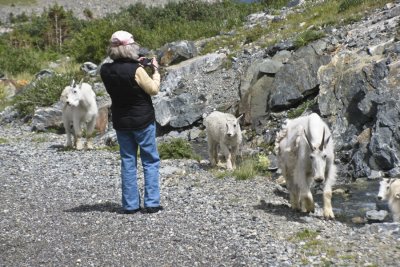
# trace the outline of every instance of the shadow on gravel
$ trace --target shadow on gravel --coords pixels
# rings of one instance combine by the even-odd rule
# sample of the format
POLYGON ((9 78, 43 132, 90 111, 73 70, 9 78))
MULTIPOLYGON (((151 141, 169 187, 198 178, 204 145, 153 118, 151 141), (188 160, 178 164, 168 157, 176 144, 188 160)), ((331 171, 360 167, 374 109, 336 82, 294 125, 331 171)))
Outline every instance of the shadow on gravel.
POLYGON ((268 203, 264 201, 266 200, 260 200, 260 204, 254 206, 253 205, 254 209, 262 210, 268 213, 281 216, 285 216, 286 217, 288 221, 302 222, 302 221, 301 217, 306 215, 306 214, 298 212, 293 211, 288 205, 284 204, 278 204, 268 203))
POLYGON ((107 202, 103 203, 99 203, 91 205, 82 205, 71 209, 65 210, 63 211, 66 212, 83 212, 81 213, 89 212, 93 212, 95 211, 100 212, 119 213, 121 212, 121 208, 120 204, 115 203, 111 202, 107 202))

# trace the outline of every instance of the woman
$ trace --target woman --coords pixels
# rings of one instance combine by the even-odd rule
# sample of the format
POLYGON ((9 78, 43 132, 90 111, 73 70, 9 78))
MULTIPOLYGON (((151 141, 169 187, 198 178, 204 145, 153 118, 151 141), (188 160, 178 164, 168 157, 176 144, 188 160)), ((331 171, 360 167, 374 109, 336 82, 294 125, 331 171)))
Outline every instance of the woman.
POLYGON ((137 161, 138 147, 140 151, 140 156, 144 172, 144 207, 143 212, 154 213, 163 209, 160 203, 159 168, 160 160, 157 149, 156 136, 155 114, 151 96, 159 93, 160 81, 160 75, 158 71, 158 62, 154 57, 151 61, 153 73, 151 78, 140 63, 143 58, 139 58, 139 46, 134 40, 131 33, 124 31, 117 31, 111 37, 107 53, 114 62, 102 64, 100 74, 106 89, 110 96, 112 101, 111 109, 113 126, 116 131, 118 142, 120 147, 121 163, 122 195, 122 204, 123 212, 127 214, 135 213, 141 210, 140 199, 140 194, 137 182, 137 161))

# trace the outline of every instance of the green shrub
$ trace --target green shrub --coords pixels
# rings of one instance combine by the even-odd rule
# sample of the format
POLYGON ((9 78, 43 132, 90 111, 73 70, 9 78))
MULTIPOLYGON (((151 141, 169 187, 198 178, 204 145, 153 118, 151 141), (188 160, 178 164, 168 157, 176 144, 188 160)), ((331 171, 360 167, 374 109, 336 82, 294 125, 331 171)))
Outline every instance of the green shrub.
POLYGON ((305 46, 311 42, 319 39, 325 36, 325 35, 323 32, 314 30, 306 30, 298 35, 295 40, 294 43, 295 47, 298 48, 305 46))
POLYGON ((24 72, 34 74, 40 71, 45 63, 50 61, 56 58, 56 54, 48 51, 36 51, 32 49, 28 48, 16 48, 10 47, 0 41, 0 69, 4 72, 12 75, 16 75, 24 72))
POLYGON ((342 1, 339 6, 338 11, 341 12, 345 11, 351 8, 351 7, 355 7, 360 5, 367 1, 363 0, 342 0, 342 1))
POLYGON ((265 173, 267 172, 270 165, 270 162, 268 156, 263 153, 259 153, 256 157, 256 164, 255 166, 258 173, 265 173))
POLYGON ((160 156, 161 159, 193 159, 200 160, 200 157, 194 153, 193 149, 190 143, 187 141, 181 138, 175 138, 170 141, 158 144, 158 149, 160 156))
POLYGON ((71 84, 72 79, 79 80, 74 77, 72 73, 62 75, 54 75, 50 77, 43 78, 34 82, 32 87, 27 88, 21 93, 14 97, 14 104, 19 113, 22 117, 26 116, 33 115, 34 111, 36 107, 41 107, 50 106, 59 100, 61 93, 65 86, 71 84))
POLYGON ((77 61, 91 61, 98 63, 104 59, 107 45, 111 34, 117 30, 125 30, 131 32, 136 40, 144 47, 151 49, 157 49, 163 46, 164 44, 178 40, 195 40, 201 38, 208 38, 219 34, 223 30, 228 30, 240 25, 250 13, 262 10, 262 5, 251 5, 229 1, 224 1, 212 4, 193 0, 188 0, 177 3, 171 2, 163 7, 147 7, 142 4, 138 4, 132 5, 117 14, 112 14, 105 18, 91 21, 86 24, 79 32, 74 33, 66 44, 66 51, 76 57, 77 61))

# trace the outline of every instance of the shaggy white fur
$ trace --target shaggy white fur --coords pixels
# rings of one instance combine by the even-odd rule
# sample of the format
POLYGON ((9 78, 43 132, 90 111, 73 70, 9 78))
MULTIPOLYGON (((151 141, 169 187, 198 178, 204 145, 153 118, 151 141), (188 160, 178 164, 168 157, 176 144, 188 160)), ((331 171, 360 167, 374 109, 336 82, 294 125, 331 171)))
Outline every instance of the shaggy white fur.
POLYGON ((214 166, 218 163, 218 145, 222 152, 225 157, 228 170, 233 170, 236 166, 236 157, 238 149, 242 141, 242 134, 239 122, 240 117, 236 118, 232 114, 224 113, 218 111, 214 111, 208 116, 205 119, 204 125, 206 126, 208 145, 209 154, 211 165, 214 166))
POLYGON ((312 194, 310 189, 313 183, 324 183, 323 196, 324 203, 323 212, 324 217, 328 219, 333 219, 334 215, 331 204, 332 190, 332 186, 336 179, 336 168, 334 164, 334 148, 331 131, 326 124, 317 114, 314 113, 309 115, 290 120, 277 135, 275 143, 275 150, 277 157, 279 166, 286 181, 287 187, 290 193, 290 202, 292 208, 304 212, 314 212, 315 206, 312 194))
POLYGON ((70 86, 66 86, 61 95, 60 100, 64 103, 62 111, 62 117, 67 137, 67 147, 72 147, 71 132, 71 124, 73 127, 74 143, 74 147, 79 150, 83 149, 83 145, 81 141, 83 126, 86 126, 86 138, 87 136, 86 148, 91 149, 93 148, 92 139, 92 135, 96 123, 96 119, 98 111, 96 100, 96 96, 90 84, 85 83, 81 83, 76 86, 74 80, 70 86))

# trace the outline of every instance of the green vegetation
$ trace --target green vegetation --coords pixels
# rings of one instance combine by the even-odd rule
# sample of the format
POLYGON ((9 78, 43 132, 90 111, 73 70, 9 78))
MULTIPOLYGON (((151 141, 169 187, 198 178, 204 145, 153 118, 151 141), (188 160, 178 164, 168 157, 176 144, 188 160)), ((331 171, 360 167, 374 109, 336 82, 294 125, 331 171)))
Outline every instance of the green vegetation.
POLYGON ((318 99, 314 98, 301 103, 298 107, 293 108, 289 110, 287 115, 289 119, 293 119, 298 117, 300 116, 306 111, 313 106, 317 104, 317 100, 318 99))
POLYGON ((7 97, 7 92, 6 88, 4 84, 0 84, 0 111, 4 109, 7 105, 8 102, 7 97))
POLYGON ((189 142, 181 138, 176 138, 167 142, 161 143, 158 145, 158 149, 160 156, 161 159, 194 159, 200 161, 200 156, 199 156, 195 154, 191 145, 189 142))
POLYGON ((16 4, 23 5, 29 5, 34 4, 37 2, 34 0, 0 0, 0 6, 3 5, 18 5, 16 4))
POLYGON ((317 232, 312 230, 306 229, 302 231, 295 234, 295 236, 291 239, 293 240, 300 241, 304 241, 313 240, 320 234, 317 232))
POLYGON ((240 162, 235 170, 231 171, 218 171, 214 172, 214 176, 219 179, 229 176, 233 176, 238 180, 246 180, 251 179, 259 175, 268 175, 268 170, 270 163, 268 158, 269 157, 262 153, 256 155, 245 159, 240 162))
POLYGON ((26 89, 21 93, 14 97, 14 101, 16 109, 18 110, 21 116, 33 115, 35 107, 40 107, 49 106, 58 101, 60 97, 62 91, 66 85, 70 84, 73 78, 73 74, 70 73, 65 75, 54 75, 37 80, 31 87, 26 89))
POLYGON ((324 33, 320 31, 311 30, 307 30, 305 31, 300 33, 296 38, 294 42, 295 47, 298 48, 305 46, 313 41, 317 40, 325 36, 325 34, 324 33))
POLYGON ((44 136, 36 136, 32 138, 32 142, 39 143, 43 143, 47 141, 46 137, 44 136))
POLYGON ((239 165, 233 172, 232 174, 236 179, 241 180, 246 180, 252 178, 254 178, 257 174, 256 163, 254 160, 250 159, 247 159, 242 162, 239 165))
POLYGON ((8 143, 8 140, 4 138, 1 138, 0 136, 0 144, 4 144, 8 143))

